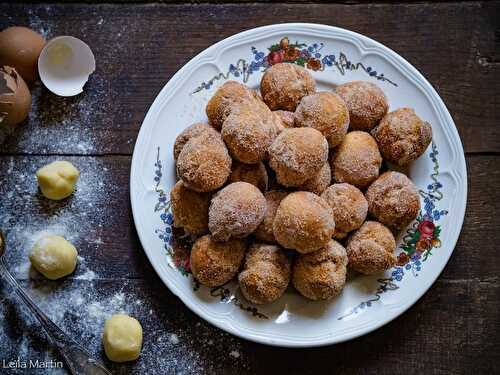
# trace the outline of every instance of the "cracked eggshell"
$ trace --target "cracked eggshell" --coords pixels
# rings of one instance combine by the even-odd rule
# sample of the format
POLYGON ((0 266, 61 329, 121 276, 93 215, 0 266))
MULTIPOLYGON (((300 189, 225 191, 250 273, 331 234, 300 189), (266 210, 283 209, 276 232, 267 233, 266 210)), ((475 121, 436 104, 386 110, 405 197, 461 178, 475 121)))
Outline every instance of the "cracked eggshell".
POLYGON ((31 107, 31 94, 25 82, 21 76, 14 68, 8 66, 0 67, 0 138, 3 133, 10 133, 14 126, 26 119, 31 107))
POLYGON ((54 93, 60 96, 73 96, 82 92, 83 88, 89 77, 95 70, 95 58, 89 46, 82 41, 74 37, 68 36, 60 36, 49 41, 41 52, 38 62, 38 68, 40 77, 45 86, 54 93))

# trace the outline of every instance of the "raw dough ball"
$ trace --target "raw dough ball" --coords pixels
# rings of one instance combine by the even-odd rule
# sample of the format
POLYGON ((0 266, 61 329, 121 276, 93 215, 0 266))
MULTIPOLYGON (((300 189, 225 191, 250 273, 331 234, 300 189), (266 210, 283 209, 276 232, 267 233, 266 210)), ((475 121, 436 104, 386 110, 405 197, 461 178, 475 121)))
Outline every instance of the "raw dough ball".
POLYGON ((184 183, 182 181, 178 181, 174 186, 170 194, 170 200, 173 218, 175 227, 183 227, 185 231, 194 235, 200 235, 208 233, 208 212, 210 203, 211 195, 210 193, 199 193, 185 187, 184 183))
POLYGON ((200 192, 206 192, 215 190, 223 186, 230 174, 232 162, 227 149, 222 140, 214 137, 199 136, 192 138, 185 144, 180 153, 177 162, 177 174, 188 188, 200 192))
POLYGON ((292 283, 297 290, 304 296, 312 300, 325 300, 330 299, 340 294, 345 284, 348 260, 345 248, 341 244, 331 239, 324 248, 309 254, 300 254, 296 259, 293 269, 292 283))
POLYGON ((310 192, 295 192, 290 194, 282 200, 277 210, 274 221, 273 226, 274 235, 279 244, 286 248, 294 249, 301 253, 307 253, 315 251, 326 246, 334 233, 335 225, 332 209, 324 199, 310 192))
POLYGON ((280 110, 294 111, 302 98, 307 95, 311 94, 315 92, 315 82, 310 73, 305 69, 297 65, 289 63, 280 63, 274 65, 267 69, 262 78, 260 87, 262 98, 271 110, 280 110))
POLYGON ((70 162, 64 161, 55 161, 39 169, 36 173, 39 186, 43 195, 47 198, 53 200, 61 200, 70 196, 73 192, 79 176, 79 172, 77 168, 73 166, 70 162))
POLYGON ((216 242, 211 235, 206 235, 197 239, 192 248, 190 258, 190 264, 193 275, 201 284, 210 287, 215 287, 220 286, 231 280, 237 273, 242 263, 246 249, 245 241, 240 239, 232 239, 226 242, 216 242))
POLYGON ((328 158, 328 144, 324 136, 318 131, 312 128, 294 128, 292 129, 285 129, 275 140, 271 145, 269 153, 270 159, 269 163, 271 168, 276 172, 276 176, 279 183, 285 186, 300 186, 319 172, 328 158))
POLYGON ((303 97, 295 112, 295 123, 297 127, 311 127, 321 132, 327 139, 330 147, 334 147, 341 143, 347 132, 349 125, 349 113, 346 104, 337 94, 329 92, 319 92, 314 94, 303 97))
POLYGON ((290 281, 291 267, 291 262, 286 253, 279 246, 255 243, 250 248, 246 256, 243 270, 239 275, 238 279, 240 288, 245 298, 255 304, 263 304, 270 303, 278 299, 285 291, 290 281))
POLYGON ((380 168, 382 163, 382 159, 375 140, 368 133, 360 131, 354 131, 348 133, 342 142, 335 151, 331 160, 331 166, 334 180, 337 182, 346 182, 359 188, 363 188, 367 186, 378 177, 380 168))
POLYGON ((276 137, 277 133, 276 123, 277 119, 268 108, 264 109, 254 104, 259 102, 255 100, 235 107, 227 117, 222 126, 221 135, 229 150, 232 156, 241 162, 249 164, 257 163, 263 160, 267 157, 268 150, 271 144, 276 137))
POLYGON ((109 360, 116 362, 121 362, 132 361, 138 358, 140 354, 142 346, 143 334, 141 324, 134 318, 124 314, 115 314, 106 320, 102 339, 105 353, 109 360))
POLYGON ((378 123, 387 112, 389 107, 387 99, 383 91, 376 85, 372 83, 364 81, 353 81, 337 86, 336 92, 345 102, 349 111, 350 119, 350 128, 353 130, 360 130, 369 131, 378 124, 378 123))
POLYGON ((268 175, 264 164, 260 162, 256 164, 246 164, 237 162, 233 162, 231 174, 229 178, 229 183, 238 182, 246 182, 251 184, 255 186, 264 193, 267 190, 268 184, 268 175))
POLYGON ((204 135, 209 136, 213 136, 220 139, 220 134, 212 127, 206 124, 202 123, 194 123, 182 131, 177 137, 175 141, 174 148, 174 160, 177 160, 180 153, 185 144, 192 138, 204 135))
POLYGON ((55 280, 71 274, 75 270, 78 254, 76 248, 69 242, 61 236, 49 235, 42 238, 35 243, 29 256, 30 261, 34 268, 44 276, 51 280, 55 280))
POLYGON ((273 112, 276 116, 277 115, 281 122, 282 128, 291 128, 295 127, 295 113, 293 112, 281 110, 277 110, 273 112))
POLYGON ((227 186, 214 195, 209 210, 209 228, 215 240, 222 241, 226 241, 230 238, 241 238, 245 237, 254 231, 262 221, 264 217, 266 209, 266 201, 261 191, 251 184, 244 182, 235 182, 227 186))
POLYGON ((420 210, 420 200, 417 188, 409 178, 401 173, 393 171, 389 171, 384 173, 374 182, 370 186, 366 192, 366 196, 369 206, 369 213, 379 221, 384 224, 392 228, 401 229, 405 227, 415 219, 420 210))
POLYGON ((288 195, 288 192, 282 191, 270 191, 264 194, 266 201, 266 210, 264 218, 260 225, 257 228, 255 232, 255 237, 260 240, 265 242, 274 244, 276 241, 273 230, 273 224, 276 212, 280 203, 282 199, 288 195))
POLYGON ((384 159, 401 166, 405 166, 423 154, 432 140, 432 128, 430 124, 420 119, 412 108, 401 108, 387 114, 376 128, 372 130, 372 134, 377 142, 384 159))
POLYGON ((360 227, 366 219, 368 210, 368 204, 362 192, 354 186, 346 183, 340 183, 329 186, 320 196, 327 201, 333 210, 333 217, 335 221, 335 229, 334 238, 341 239, 345 237, 347 233, 360 227))
POLYGON ((346 248, 349 260, 349 266, 358 272, 369 275, 381 272, 392 267, 396 264, 397 259, 394 253, 396 247, 396 243, 394 237, 389 229, 383 225, 374 221, 366 221, 358 230, 354 232, 348 240, 346 248))
POLYGON ((328 162, 326 162, 319 172, 314 176, 308 180, 302 185, 296 188, 299 190, 309 191, 319 195, 330 185, 331 181, 331 170, 330 166, 328 162))
POLYGON ((206 106, 206 113, 208 117, 210 125, 216 129, 221 130, 223 122, 235 106, 248 100, 255 100, 257 97, 254 92, 244 85, 235 81, 227 81, 220 87, 219 87, 206 106))

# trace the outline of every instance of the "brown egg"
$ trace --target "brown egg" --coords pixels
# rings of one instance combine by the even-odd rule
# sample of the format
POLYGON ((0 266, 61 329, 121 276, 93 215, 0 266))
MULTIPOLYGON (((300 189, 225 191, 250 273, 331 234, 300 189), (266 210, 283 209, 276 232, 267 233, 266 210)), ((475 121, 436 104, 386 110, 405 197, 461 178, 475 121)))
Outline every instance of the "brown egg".
POLYGON ((0 68, 0 139, 2 139, 5 135, 10 134, 14 126, 26 119, 31 106, 31 94, 26 84, 20 75, 12 67, 5 66, 0 68))
POLYGON ((38 58, 44 46, 46 41, 41 35, 26 27, 13 26, 6 29, 0 32, 0 65, 7 65, 15 68, 27 83, 33 82, 38 76, 37 66, 38 58))

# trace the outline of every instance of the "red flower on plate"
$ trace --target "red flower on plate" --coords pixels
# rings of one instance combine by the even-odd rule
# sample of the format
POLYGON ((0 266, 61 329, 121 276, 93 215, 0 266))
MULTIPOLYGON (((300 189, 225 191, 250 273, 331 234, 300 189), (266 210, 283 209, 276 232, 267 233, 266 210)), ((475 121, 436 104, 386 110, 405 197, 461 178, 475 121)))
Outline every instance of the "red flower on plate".
POLYGON ((420 234, 420 238, 423 239, 429 239, 433 237, 435 226, 433 222, 428 220, 423 220, 418 226, 418 230, 420 234))
POLYGON ((403 266, 408 262, 410 258, 409 257, 406 253, 403 252, 399 254, 397 258, 397 265, 402 266, 403 266))
POLYGON ((270 55, 267 56, 267 60, 270 65, 274 65, 283 62, 284 58, 284 56, 283 51, 279 50, 280 51, 274 51, 268 54, 270 55))

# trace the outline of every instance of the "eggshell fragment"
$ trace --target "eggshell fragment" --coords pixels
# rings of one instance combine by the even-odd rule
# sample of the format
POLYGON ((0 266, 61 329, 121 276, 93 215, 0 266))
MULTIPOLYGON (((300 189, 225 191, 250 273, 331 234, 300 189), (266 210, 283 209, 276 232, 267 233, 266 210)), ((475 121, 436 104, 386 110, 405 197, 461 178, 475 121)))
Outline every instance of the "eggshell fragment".
POLYGON ((60 96, 73 96, 83 92, 83 87, 88 80, 89 75, 95 71, 95 58, 89 46, 82 41, 74 37, 68 36, 61 36, 53 39, 48 42, 42 51, 39 58, 38 63, 39 74, 42 81, 47 88, 54 93, 60 96))

